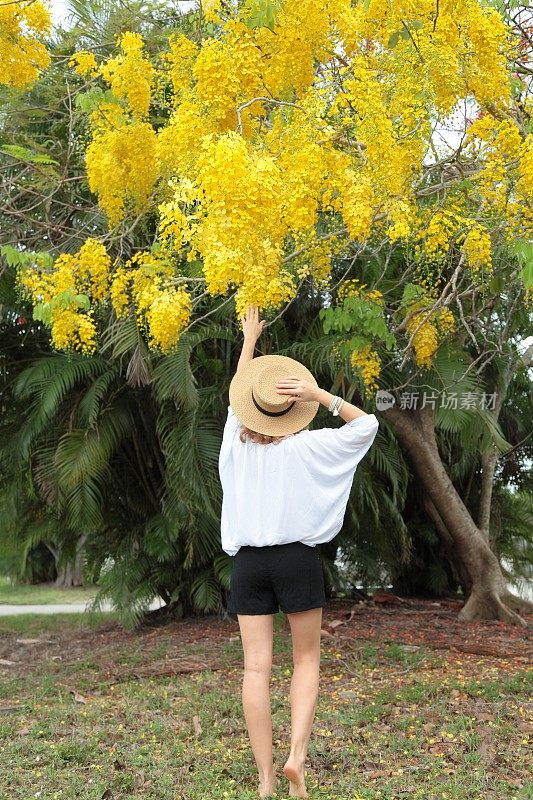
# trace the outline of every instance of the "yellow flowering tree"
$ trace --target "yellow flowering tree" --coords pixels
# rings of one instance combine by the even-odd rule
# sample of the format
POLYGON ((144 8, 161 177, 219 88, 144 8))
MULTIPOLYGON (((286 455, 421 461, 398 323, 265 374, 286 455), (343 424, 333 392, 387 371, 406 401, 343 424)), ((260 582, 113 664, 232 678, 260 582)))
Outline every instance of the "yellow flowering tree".
MULTIPOLYGON (((436 270, 453 245, 474 282, 486 279, 491 270, 491 235, 504 224, 502 240, 526 238, 531 227, 531 183, 532 135, 528 129, 532 98, 526 93, 521 116, 517 116, 509 65, 520 49, 498 12, 473 0, 460 5, 406 4, 330 0, 324 4, 248 0, 240 5, 211 3, 204 9, 207 26, 200 40, 173 32, 163 53, 148 52, 140 34, 129 30, 117 36, 117 54, 99 60, 91 50, 74 53, 68 65, 92 87, 76 99, 87 115, 89 141, 85 153, 87 182, 113 229, 157 213, 159 243, 181 286, 170 305, 179 304, 182 325, 174 324, 164 346, 166 351, 176 345, 202 288, 195 279, 187 288, 188 264, 200 264, 207 293, 215 298, 233 292, 236 317, 250 302, 269 312, 292 302, 306 282, 325 292, 331 285, 331 261, 346 256, 353 247, 384 236, 391 246, 413 243, 413 257, 436 270), (444 120, 465 97, 479 105, 478 117, 466 127, 460 160, 453 150, 427 164, 428 148, 434 148, 434 119, 444 120), (435 179, 453 174, 442 190, 435 179)), ((417 362, 429 364, 436 340, 431 321, 426 321, 410 339, 417 362)), ((114 261, 119 288, 129 266, 114 261)), ((110 298, 121 294, 110 275, 110 298)), ((524 273, 525 289, 531 288, 531 269, 524 273)), ((131 313, 143 316, 133 301, 131 313)), ((153 296, 160 311, 165 303, 153 296)), ((414 315, 406 328, 411 335, 414 315)))
MULTIPOLYGON (((86 183, 109 229, 96 238, 91 230, 76 250, 62 251, 60 241, 48 259, 28 256, 19 268, 18 286, 39 320, 49 327, 55 348, 96 354, 109 326, 134 325, 149 349, 160 354, 179 354, 182 338, 204 315, 206 300, 232 312, 234 322, 250 302, 272 319, 301 298, 313 303, 332 342, 336 367, 362 394, 401 385, 413 387, 443 375, 442 364, 472 345, 474 360, 487 310, 494 310, 505 286, 516 292, 521 314, 530 314, 532 291, 532 96, 524 72, 524 48, 504 15, 479 0, 453 3, 353 0, 247 0, 239 3, 210 0, 157 48, 136 30, 121 30, 112 53, 95 48, 73 53, 68 62, 75 91, 72 117, 79 126, 77 146, 83 153, 86 183), (449 121, 461 102, 467 106, 459 143, 440 143, 435 129, 449 121)), ((396 408, 383 411, 411 453, 422 429, 429 460, 419 471, 432 497, 428 515, 457 539, 474 587, 463 616, 486 613, 517 620, 503 602, 504 588, 488 546, 486 524, 476 525, 450 486, 435 444, 436 417, 427 410, 396 408), (473 555, 465 542, 468 535, 477 542, 484 558, 473 555), (494 580, 482 582, 488 563, 494 580)))

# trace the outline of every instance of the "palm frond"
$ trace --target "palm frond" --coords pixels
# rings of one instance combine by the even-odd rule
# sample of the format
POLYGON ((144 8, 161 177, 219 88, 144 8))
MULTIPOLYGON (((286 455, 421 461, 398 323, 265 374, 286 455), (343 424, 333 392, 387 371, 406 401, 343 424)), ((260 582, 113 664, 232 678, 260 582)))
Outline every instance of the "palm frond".
POLYGON ((118 376, 118 368, 113 365, 109 365, 107 371, 97 377, 85 392, 78 405, 77 410, 77 419, 79 427, 94 427, 100 413, 103 399, 107 394, 111 386, 118 376))
POLYGON ((158 401, 172 400, 183 409, 192 409, 198 404, 198 395, 197 382, 192 370, 190 361, 194 348, 205 341, 221 339, 232 340, 234 336, 228 329, 218 325, 210 324, 197 327, 193 330, 182 335, 179 340, 177 352, 164 357, 155 368, 153 378, 155 395, 158 401))

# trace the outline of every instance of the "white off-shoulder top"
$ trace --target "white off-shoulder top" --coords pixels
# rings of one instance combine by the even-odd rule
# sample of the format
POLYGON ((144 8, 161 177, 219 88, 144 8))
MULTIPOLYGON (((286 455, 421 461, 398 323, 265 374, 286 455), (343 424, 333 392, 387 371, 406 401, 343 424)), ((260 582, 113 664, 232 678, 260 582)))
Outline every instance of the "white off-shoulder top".
POLYGON ((356 468, 373 443, 380 423, 374 414, 365 414, 340 427, 301 431, 275 443, 265 445, 248 441, 244 443, 239 438, 241 424, 229 405, 219 457, 219 472, 223 493, 221 520, 222 550, 233 557, 242 545, 263 546, 299 541, 310 546, 330 541, 341 529, 356 468))

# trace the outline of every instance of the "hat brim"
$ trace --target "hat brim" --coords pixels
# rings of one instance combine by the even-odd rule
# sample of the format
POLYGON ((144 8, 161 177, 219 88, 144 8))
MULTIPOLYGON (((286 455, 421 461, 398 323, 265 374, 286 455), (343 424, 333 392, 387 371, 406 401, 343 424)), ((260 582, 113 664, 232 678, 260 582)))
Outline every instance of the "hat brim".
POLYGON ((320 406, 318 401, 301 402, 297 400, 291 402, 289 411, 281 417, 270 417, 257 409, 252 400, 252 387, 254 379, 265 366, 274 363, 287 369, 287 375, 293 375, 298 376, 318 386, 317 381, 309 370, 298 361, 289 357, 280 355, 266 355, 254 358, 244 364, 235 374, 230 384, 229 391, 229 402, 236 416, 242 424, 252 430, 265 435, 276 436, 282 436, 298 432, 307 426, 315 416, 320 406))

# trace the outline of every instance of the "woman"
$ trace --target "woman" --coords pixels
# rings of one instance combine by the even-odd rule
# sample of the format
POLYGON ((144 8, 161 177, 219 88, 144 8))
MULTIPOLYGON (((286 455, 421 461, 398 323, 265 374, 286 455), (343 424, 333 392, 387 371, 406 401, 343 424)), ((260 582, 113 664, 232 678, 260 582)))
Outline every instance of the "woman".
POLYGON ((290 783, 289 796, 308 797, 305 784, 305 763, 318 695, 322 609, 326 602, 321 561, 316 545, 329 541, 340 531, 356 467, 373 443, 379 425, 376 417, 320 388, 307 368, 294 359, 276 355, 253 357, 256 343, 264 325, 255 306, 250 306, 242 318, 244 342, 236 372, 230 384, 228 413, 219 458, 219 470, 223 493, 221 523, 222 547, 233 559, 228 611, 238 616, 244 655, 243 708, 254 757, 258 768, 260 798, 275 793, 277 781, 272 760, 272 727, 269 691, 273 644, 273 615, 280 610, 288 615, 292 638, 294 668, 291 685, 291 749, 283 770, 290 783), (308 426, 322 404, 347 423, 339 428, 326 428, 310 431, 308 426))

